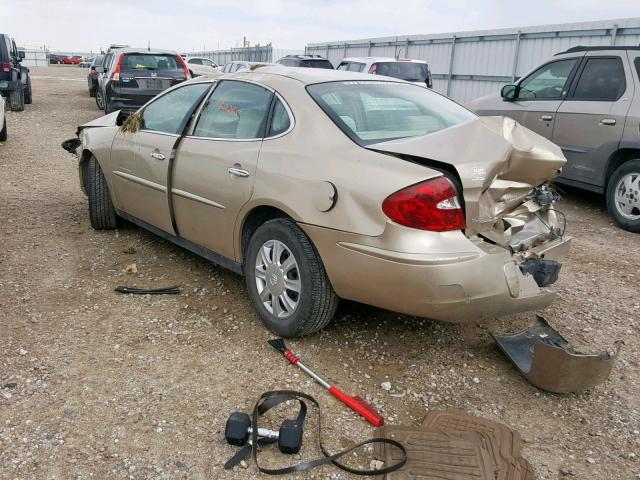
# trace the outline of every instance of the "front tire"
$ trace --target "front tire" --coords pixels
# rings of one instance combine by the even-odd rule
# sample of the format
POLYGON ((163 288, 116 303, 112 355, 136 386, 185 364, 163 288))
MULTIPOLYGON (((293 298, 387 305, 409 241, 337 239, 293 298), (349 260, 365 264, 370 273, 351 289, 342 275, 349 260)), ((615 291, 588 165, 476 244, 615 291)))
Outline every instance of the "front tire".
POLYGON ((331 285, 318 252, 303 231, 291 219, 279 218, 266 222, 257 229, 249 241, 244 264, 248 294, 265 327, 276 335, 287 337, 303 336, 317 332, 326 326, 334 316, 338 303, 338 299, 331 285))
POLYGON ((101 168, 95 157, 92 156, 85 164, 84 177, 85 189, 87 194, 89 206, 89 215, 91 224, 94 229, 99 230, 115 229, 117 226, 117 218, 113 204, 110 195, 109 188, 101 168))
POLYGON ((23 88, 20 87, 15 90, 10 91, 9 96, 10 103, 10 107, 12 111, 23 111, 25 103, 24 92, 23 88))
POLYGON ((624 163, 614 171, 607 185, 606 196, 608 210, 614 219, 617 225, 626 230, 637 233, 640 232, 640 159, 634 159, 624 163))

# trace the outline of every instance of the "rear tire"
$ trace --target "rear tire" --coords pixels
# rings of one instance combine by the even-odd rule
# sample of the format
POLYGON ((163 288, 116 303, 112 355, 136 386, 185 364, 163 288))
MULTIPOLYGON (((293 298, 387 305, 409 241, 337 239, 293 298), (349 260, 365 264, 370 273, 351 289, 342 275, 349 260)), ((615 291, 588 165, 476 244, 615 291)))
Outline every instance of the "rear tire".
POLYGON ((12 111, 23 111, 25 103, 24 92, 24 88, 18 88, 15 90, 10 91, 9 95, 9 99, 10 107, 12 111))
POLYGON ((32 91, 31 80, 30 75, 27 79, 27 84, 25 90, 24 96, 24 100, 25 104, 32 104, 32 91))
POLYGON ((257 229, 249 241, 244 264, 248 294, 265 327, 276 335, 290 337, 309 335, 322 329, 331 321, 335 313, 339 300, 332 287, 318 252, 307 236, 292 220, 285 218, 279 218, 265 222, 257 229), (285 285, 281 293, 271 293, 285 285), (281 253, 276 254, 276 245, 281 253))
POLYGON ((85 189, 88 197, 90 222, 93 228, 97 230, 102 230, 115 229, 117 226, 117 217, 110 195, 109 188, 101 168, 95 157, 92 156, 85 164, 84 177, 85 189))
POLYGON ((0 130, 0 141, 4 142, 5 141, 7 140, 8 135, 6 119, 5 117, 2 130, 0 130))
POLYGON ((606 198, 608 210, 618 226, 631 232, 640 233, 640 159, 633 159, 624 163, 615 170, 608 182, 606 192, 606 198))
POLYGON ((104 101, 104 96, 100 88, 97 88, 96 93, 95 100, 96 98, 96 104, 99 110, 103 111, 105 110, 104 101))

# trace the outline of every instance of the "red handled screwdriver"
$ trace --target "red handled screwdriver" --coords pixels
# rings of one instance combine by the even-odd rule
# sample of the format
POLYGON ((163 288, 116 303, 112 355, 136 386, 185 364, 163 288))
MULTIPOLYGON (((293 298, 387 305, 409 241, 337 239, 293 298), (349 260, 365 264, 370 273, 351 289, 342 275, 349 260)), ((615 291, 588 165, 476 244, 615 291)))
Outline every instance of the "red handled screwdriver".
POLYGON ((298 367, 310 376, 331 393, 336 398, 355 412, 365 418, 371 424, 376 427, 384 426, 384 418, 375 408, 359 396, 352 397, 343 392, 322 378, 308 367, 303 364, 294 353, 287 349, 283 339, 268 340, 269 344, 281 353, 289 362, 298 367))

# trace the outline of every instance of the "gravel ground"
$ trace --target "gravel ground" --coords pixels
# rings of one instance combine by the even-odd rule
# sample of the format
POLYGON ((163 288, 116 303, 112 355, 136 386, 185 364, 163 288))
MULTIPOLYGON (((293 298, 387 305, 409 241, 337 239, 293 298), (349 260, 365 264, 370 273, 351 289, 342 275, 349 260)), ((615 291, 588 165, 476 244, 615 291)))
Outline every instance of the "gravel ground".
MULTIPOLYGON (((94 232, 89 225, 86 201, 79 188, 76 161, 59 147, 61 141, 74 135, 76 126, 101 115, 87 92, 84 69, 63 67, 33 68, 34 103, 19 113, 7 112, 9 140, 0 146, 0 475, 4 479, 137 478, 258 478, 254 465, 224 473, 222 465, 236 449, 226 445, 221 432, 229 412, 250 407, 261 392, 277 388, 299 389, 318 397, 323 407, 326 443, 333 450, 372 435, 374 431, 274 353, 265 341, 270 338, 249 306, 243 279, 131 225, 109 232, 94 232), (165 286, 178 283, 186 287, 180 296, 121 296, 112 291, 116 285, 165 286), (138 274, 124 273, 135 262, 138 274)), ((483 324, 449 325, 405 316, 343 301, 334 322, 319 335, 289 342, 294 351, 349 392, 367 394, 383 411, 390 424, 417 425, 428 411, 455 408, 507 423, 524 436, 524 455, 534 465, 538 478, 625 479, 640 478, 639 352, 640 300, 638 293, 640 236, 615 228, 607 214, 601 196, 567 189, 560 208, 566 212, 574 244, 558 283, 559 299, 542 314, 575 345, 584 350, 608 349, 618 338, 627 342, 608 382, 586 393, 563 395, 546 394, 529 385, 497 350, 489 331, 511 331, 527 326, 534 314, 513 316, 483 324), (390 381, 390 392, 380 385, 390 381)), ((303 457, 317 457, 315 415, 308 422, 303 457)), ((351 478, 332 467, 322 467, 299 478, 351 478)), ((369 466, 370 458, 361 452, 352 464, 369 466)), ((291 460, 265 452, 264 463, 291 460)), ((292 408, 279 414, 293 416, 292 408)))

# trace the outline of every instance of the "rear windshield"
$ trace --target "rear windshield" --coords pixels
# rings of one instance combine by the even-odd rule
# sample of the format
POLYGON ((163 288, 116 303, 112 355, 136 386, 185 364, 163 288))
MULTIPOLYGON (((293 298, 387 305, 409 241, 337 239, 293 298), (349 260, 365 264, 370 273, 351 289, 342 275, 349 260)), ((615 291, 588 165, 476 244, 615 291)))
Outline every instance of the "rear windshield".
POLYGON ((168 54, 166 55, 142 54, 125 54, 121 66, 122 71, 158 70, 168 71, 167 70, 173 71, 178 70, 182 71, 182 65, 180 65, 176 56, 168 54))
POLYGON ((333 65, 327 60, 321 59, 323 60, 303 60, 300 62, 300 66, 305 67, 316 68, 329 69, 333 69, 333 65))
POLYGON ((408 81, 421 82, 427 82, 428 70, 427 64, 410 62, 378 62, 374 64, 376 74, 401 79, 408 81))
POLYGON ((401 138, 424 136, 452 126, 471 121, 477 118, 473 113, 445 97, 427 89, 416 85, 392 82, 368 81, 345 81, 311 85, 307 87, 310 94, 325 112, 352 140, 361 145, 366 145, 401 138))

